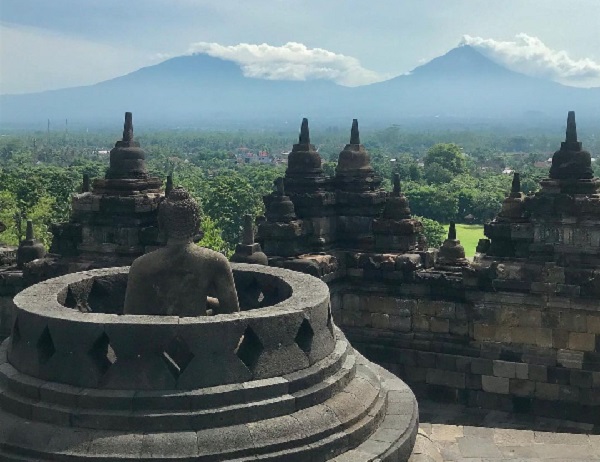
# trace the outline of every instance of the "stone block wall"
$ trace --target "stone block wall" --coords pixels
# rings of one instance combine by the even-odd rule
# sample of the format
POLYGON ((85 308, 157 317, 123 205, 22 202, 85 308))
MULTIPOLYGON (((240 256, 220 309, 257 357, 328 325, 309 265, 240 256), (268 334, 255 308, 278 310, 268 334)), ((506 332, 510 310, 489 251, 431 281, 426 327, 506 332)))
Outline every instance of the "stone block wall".
POLYGON ((466 291, 454 301, 434 299, 432 284, 404 284, 395 286, 374 283, 357 288, 354 284, 332 283, 332 308, 336 323, 340 325, 354 345, 368 357, 397 374, 411 386, 417 395, 487 408, 534 413, 540 415, 600 424, 600 308, 597 301, 527 293, 466 291))
POLYGON ((13 267, 1 269, 0 272, 0 341, 3 340, 10 335, 13 321, 13 314, 14 308, 13 297, 25 287, 22 271, 17 270, 13 267))

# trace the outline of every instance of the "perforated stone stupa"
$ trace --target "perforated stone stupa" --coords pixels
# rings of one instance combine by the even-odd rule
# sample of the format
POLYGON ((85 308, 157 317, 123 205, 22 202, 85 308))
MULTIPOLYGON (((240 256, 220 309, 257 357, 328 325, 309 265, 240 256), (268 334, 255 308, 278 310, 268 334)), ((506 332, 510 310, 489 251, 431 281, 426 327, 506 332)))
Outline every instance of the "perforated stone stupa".
POLYGON ((16 314, 11 337, 0 346, 0 458, 4 461, 122 461, 126 460, 163 461, 370 461, 395 462, 408 460, 417 436, 418 414, 415 397, 403 382, 356 353, 333 322, 327 286, 316 278, 287 270, 234 263, 233 271, 251 279, 268 295, 273 305, 236 313, 213 316, 187 317, 121 315, 128 268, 103 269, 71 274, 32 286, 16 296, 16 314), (97 290, 109 286, 111 291, 97 290))

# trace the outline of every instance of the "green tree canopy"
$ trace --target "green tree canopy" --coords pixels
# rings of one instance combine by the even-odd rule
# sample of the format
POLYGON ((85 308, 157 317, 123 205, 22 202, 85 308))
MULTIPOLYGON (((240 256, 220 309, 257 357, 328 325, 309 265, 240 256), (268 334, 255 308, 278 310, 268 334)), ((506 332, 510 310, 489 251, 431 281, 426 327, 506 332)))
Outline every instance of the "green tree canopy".
POLYGON ((263 209, 262 198, 256 194, 250 182, 237 172, 230 172, 208 179, 206 192, 203 196, 203 211, 214 220, 218 228, 222 229, 224 240, 231 244, 238 242, 240 231, 243 221, 243 215, 248 213, 254 216, 261 214, 263 209))
POLYGON ((433 163, 425 168, 425 178, 429 184, 442 184, 449 183, 453 178, 453 173, 449 170, 443 167, 437 163, 433 163))
POLYGON ((427 243, 429 247, 440 247, 445 239, 447 234, 443 225, 437 221, 425 217, 417 216, 412 217, 418 220, 423 224, 425 237, 427 238, 427 243))
POLYGON ((201 224, 203 235, 203 239, 197 244, 199 245, 224 254, 228 257, 232 254, 232 246, 223 239, 221 230, 217 226, 214 220, 213 220, 207 215, 202 216, 202 224, 201 224))
POLYGON ((436 165, 446 170, 452 175, 458 175, 466 172, 466 158, 460 147, 453 143, 438 143, 431 147, 427 152, 424 158, 425 171, 427 177, 427 170, 436 165))
POLYGON ((411 210, 417 215, 427 217, 442 222, 448 222, 455 219, 458 212, 458 197, 454 194, 449 194, 445 188, 430 186, 432 185, 422 185, 414 183, 407 183, 404 191, 409 199, 411 210))

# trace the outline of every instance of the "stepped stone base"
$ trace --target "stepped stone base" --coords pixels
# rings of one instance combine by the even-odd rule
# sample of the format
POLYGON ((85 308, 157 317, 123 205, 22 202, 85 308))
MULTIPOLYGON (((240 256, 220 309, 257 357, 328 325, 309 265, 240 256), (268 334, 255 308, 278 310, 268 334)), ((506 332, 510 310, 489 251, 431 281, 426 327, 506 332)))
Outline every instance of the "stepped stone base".
POLYGON ((418 410, 414 395, 404 383, 390 373, 368 361, 353 350, 338 331, 339 339, 333 354, 307 370, 284 377, 190 391, 131 393, 109 390, 91 390, 37 380, 20 373, 6 361, 9 339, 2 344, 0 374, 0 458, 4 461, 111 461, 119 460, 254 461, 406 461, 410 456, 417 436, 418 410))
POLYGON ((329 292, 323 281, 300 273, 255 265, 233 264, 234 278, 250 281, 271 305, 234 314, 201 317, 135 316, 116 314, 123 305, 128 268, 103 269, 71 274, 39 283, 20 293, 15 299, 16 313, 11 335, 0 347, 0 461, 236 461, 323 462, 327 461, 396 462, 409 460, 418 431, 418 412, 416 398, 405 383, 357 353, 332 321, 329 292), (80 305, 92 312, 79 312, 80 305))

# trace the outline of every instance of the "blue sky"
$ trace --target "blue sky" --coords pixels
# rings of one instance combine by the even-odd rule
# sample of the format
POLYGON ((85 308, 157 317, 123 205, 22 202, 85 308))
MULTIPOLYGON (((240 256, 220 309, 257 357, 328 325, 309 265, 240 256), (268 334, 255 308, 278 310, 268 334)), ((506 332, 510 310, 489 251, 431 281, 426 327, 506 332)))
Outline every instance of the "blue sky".
POLYGON ((331 53, 331 78, 343 84, 359 84, 403 73, 457 45, 465 35, 470 36, 469 42, 496 60, 528 73, 545 72, 551 78, 571 84, 600 86, 600 0, 373 0, 369 1, 311 0, 215 0, 3 0, 0 9, 0 93, 17 93, 93 83, 123 74, 172 56, 183 54, 193 49, 227 57, 245 66, 250 75, 273 78, 275 66, 279 71, 292 50, 300 50, 290 67, 294 78, 311 78, 315 59, 323 66, 324 52, 311 52, 317 47, 331 53), (240 47, 239 43, 268 44, 270 48, 255 49, 240 47), (292 46, 277 50, 289 42, 303 45, 305 49, 292 46), (251 62, 254 58, 261 63, 259 69, 251 62))

